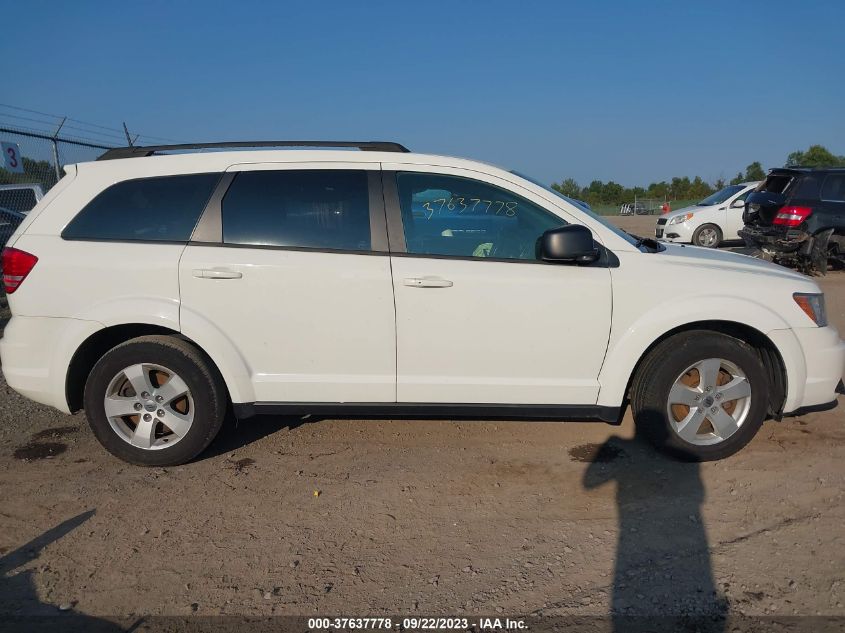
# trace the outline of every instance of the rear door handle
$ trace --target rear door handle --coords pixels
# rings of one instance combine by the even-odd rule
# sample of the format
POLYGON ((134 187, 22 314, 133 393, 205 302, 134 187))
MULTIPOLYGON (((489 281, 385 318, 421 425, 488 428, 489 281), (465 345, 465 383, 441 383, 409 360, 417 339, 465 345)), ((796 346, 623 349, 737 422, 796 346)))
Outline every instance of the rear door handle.
POLYGON ((192 272, 193 276, 202 279, 238 279, 242 278, 242 273, 240 272, 227 269, 217 268, 211 269, 194 269, 192 272))
POLYGON ((427 277, 415 278, 406 278, 403 280, 403 284, 408 287, 429 288, 445 288, 453 286, 453 282, 442 278, 426 276, 427 277))

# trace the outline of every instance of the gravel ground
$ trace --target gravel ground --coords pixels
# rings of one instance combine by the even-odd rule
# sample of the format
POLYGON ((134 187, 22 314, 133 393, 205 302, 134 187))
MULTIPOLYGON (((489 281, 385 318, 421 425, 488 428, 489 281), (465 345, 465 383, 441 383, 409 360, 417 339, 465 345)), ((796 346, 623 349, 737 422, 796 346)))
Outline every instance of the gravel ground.
MULTIPOLYGON (((844 397, 836 410, 766 423, 756 439, 736 456, 717 463, 683 464, 662 457, 636 438, 629 414, 620 428, 590 423, 482 422, 257 418, 229 426, 196 462, 178 468, 148 469, 125 465, 100 449, 81 415, 67 416, 21 398, 0 381, 0 616, 70 612, 97 616, 176 615, 478 614, 497 615, 712 614, 845 616, 844 397)), ((845 332, 845 272, 820 280, 828 295, 830 321, 845 332)), ((648 234, 655 218, 620 218, 627 227, 648 234)))

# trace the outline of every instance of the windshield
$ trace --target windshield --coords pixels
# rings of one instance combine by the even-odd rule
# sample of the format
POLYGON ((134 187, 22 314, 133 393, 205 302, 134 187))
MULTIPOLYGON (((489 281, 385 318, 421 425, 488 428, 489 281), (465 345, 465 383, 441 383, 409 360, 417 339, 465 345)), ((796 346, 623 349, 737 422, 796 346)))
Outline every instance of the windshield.
POLYGON ((636 246, 639 244, 638 239, 630 234, 615 226, 605 217, 597 214, 591 210, 587 204, 581 201, 575 200, 564 195, 552 188, 535 179, 515 171, 510 172, 537 185, 563 199, 594 219, 599 222, 618 236, 630 244, 636 246))
POLYGON ((731 197, 745 188, 745 185, 733 185, 724 188, 701 201, 696 206, 710 206, 720 204, 726 201, 731 197))

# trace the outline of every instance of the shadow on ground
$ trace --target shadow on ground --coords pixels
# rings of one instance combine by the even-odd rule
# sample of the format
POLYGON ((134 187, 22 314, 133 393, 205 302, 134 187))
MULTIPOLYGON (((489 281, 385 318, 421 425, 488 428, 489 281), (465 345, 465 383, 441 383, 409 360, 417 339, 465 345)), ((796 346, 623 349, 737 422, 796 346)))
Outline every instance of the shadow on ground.
POLYGON ((677 461, 659 454, 639 434, 633 439, 613 437, 595 450, 582 480, 587 490, 615 483, 618 515, 618 529, 611 602, 611 614, 615 631, 649 631, 656 623, 646 616, 657 614, 676 619, 676 626, 694 626, 694 631, 723 632, 730 606, 718 589, 714 580, 708 538, 701 512, 705 492, 698 463, 677 461))
POLYGON ((281 416, 259 415, 245 419, 239 420, 230 414, 226 418, 219 433, 206 450, 201 453, 194 461, 198 462, 223 455, 240 449, 264 438, 284 428, 293 430, 304 424, 318 421, 323 418, 311 416, 281 416))
POLYGON ((73 610, 73 605, 53 605, 42 602, 39 597, 34 579, 35 570, 29 569, 15 573, 20 568, 38 558, 46 547, 62 538, 84 523, 95 514, 95 510, 89 510, 58 524, 34 539, 0 558, 0 617, 3 631, 19 631, 23 632, 56 631, 110 633, 127 630, 110 621, 78 613, 73 610))

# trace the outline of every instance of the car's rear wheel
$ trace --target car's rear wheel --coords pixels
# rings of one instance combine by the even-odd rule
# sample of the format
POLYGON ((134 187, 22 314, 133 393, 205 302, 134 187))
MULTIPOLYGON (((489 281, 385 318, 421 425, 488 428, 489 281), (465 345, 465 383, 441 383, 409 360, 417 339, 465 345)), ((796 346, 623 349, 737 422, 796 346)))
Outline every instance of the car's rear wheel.
POLYGON ((768 410, 769 392, 767 375, 759 354, 755 349, 737 338, 711 331, 689 331, 666 339, 656 346, 643 361, 632 384, 631 403, 637 428, 658 447, 687 459, 698 461, 720 459, 738 451, 752 439, 762 424, 768 410))
POLYGON ((692 239, 693 245, 710 248, 715 248, 719 246, 722 240, 722 232, 719 227, 713 224, 704 224, 696 229, 693 234, 692 239))
POLYGON ((96 437, 109 452, 123 460, 137 465, 164 466, 185 463, 203 451, 217 434, 222 424, 226 406, 225 388, 213 365, 200 350, 186 341, 166 336, 144 336, 126 342, 110 350, 97 363, 91 372, 85 386, 84 402, 87 418, 96 437))

